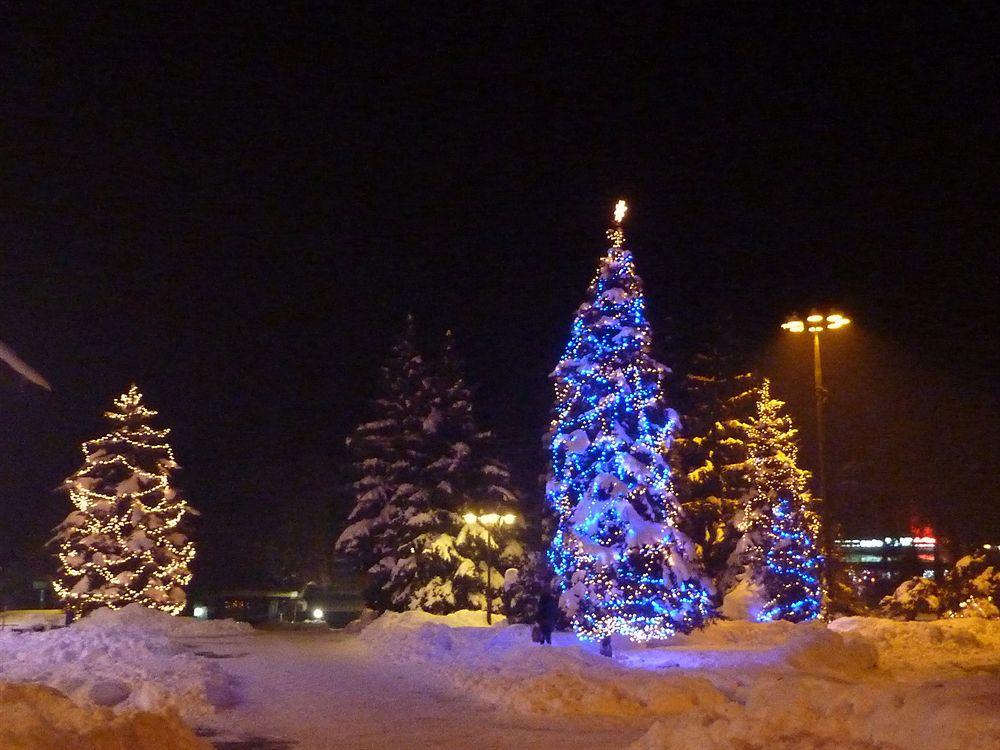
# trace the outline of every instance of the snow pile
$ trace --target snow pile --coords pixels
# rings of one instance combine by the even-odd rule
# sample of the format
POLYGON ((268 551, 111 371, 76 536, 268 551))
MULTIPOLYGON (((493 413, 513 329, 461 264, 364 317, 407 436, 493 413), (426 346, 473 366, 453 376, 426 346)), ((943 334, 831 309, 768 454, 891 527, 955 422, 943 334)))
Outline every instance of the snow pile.
POLYGON ((756 649, 774 647, 785 643, 793 633, 816 626, 816 624, 795 624, 781 620, 767 623, 741 620, 717 620, 704 629, 693 631, 687 635, 679 634, 660 644, 669 648, 679 647, 716 650, 721 649, 756 649))
POLYGON ((42 686, 0 683, 0 747, 7 750, 119 750, 123 748, 149 750, 209 750, 210 745, 197 737, 173 715, 160 715, 143 712, 132 712, 116 715, 107 709, 81 708, 54 689, 42 686))
POLYGON ((693 672, 672 675, 668 681, 656 672, 633 669, 599 655, 590 647, 571 645, 559 648, 541 647, 530 642, 528 626, 512 626, 498 632, 486 643, 471 644, 453 663, 447 675, 455 686, 494 706, 533 714, 579 717, 638 717, 668 715, 691 710, 698 707, 713 707, 725 703, 726 697, 700 674, 693 672))
POLYGON ((736 620, 756 621, 766 602, 766 596, 759 586, 755 585, 748 580, 740 580, 735 587, 725 595, 720 612, 724 617, 736 620))
POLYGON ((114 610, 107 608, 98 609, 74 624, 75 629, 100 629, 131 628, 153 633, 183 638, 195 638, 244 635, 254 632, 250 624, 229 620, 201 620, 196 618, 175 616, 162 611, 148 608, 133 602, 122 609, 114 610))
MULTIPOLYGON (((483 611, 462 610, 446 615, 433 615, 420 610, 402 612, 386 612, 369 623, 358 636, 358 644, 362 647, 398 660, 442 660, 466 650, 479 648, 481 632, 488 628, 483 611)), ((495 616, 493 628, 498 628, 506 622, 504 616, 495 616)))
POLYGON ((1000 718, 993 709, 1000 695, 1000 623, 980 619, 917 623, 848 617, 832 624, 720 622, 686 636, 677 636, 650 648, 616 643, 615 659, 599 657, 594 646, 565 633, 556 634, 554 648, 531 644, 528 626, 481 627, 482 621, 463 614, 445 618, 419 612, 380 617, 355 640, 356 647, 382 657, 421 662, 420 669, 493 706, 528 714, 584 720, 596 717, 657 720, 631 750, 733 750, 763 750, 777 747, 788 750, 995 750, 1000 718), (928 733, 927 717, 933 717, 935 730, 928 733))
POLYGON ((377 610, 365 606, 358 617, 348 623, 342 628, 345 633, 355 634, 359 633, 365 629, 381 615, 377 610))
MULTIPOLYGON (((796 626, 784 622, 781 627, 724 628, 720 641, 727 645, 711 647, 709 638, 703 638, 701 645, 653 648, 616 645, 617 658, 610 660, 597 654, 593 646, 580 644, 567 633, 556 641, 561 648, 542 648, 530 642, 527 626, 514 626, 498 631, 484 643, 453 638, 449 652, 435 655, 442 663, 452 656, 451 681, 492 704, 530 713, 589 716, 654 717, 727 705, 742 676, 775 672, 841 681, 865 675, 876 668, 875 648, 860 639, 831 632, 819 624, 796 626), (732 641, 740 633, 751 636, 747 642, 737 644, 732 641)), ((688 643, 698 643, 697 637, 687 636, 688 643)))
POLYGON ((905 674, 952 669, 962 673, 977 669, 1000 671, 1000 621, 977 618, 961 618, 926 622, 916 621, 898 621, 876 618, 849 617, 836 620, 829 625, 832 631, 865 639, 877 649, 880 667, 905 674))
POLYGON ((914 690, 912 686, 889 681, 870 683, 849 683, 805 677, 768 674, 755 681, 723 706, 697 709, 656 722, 644 736, 630 746, 630 750, 689 750, 692 746, 707 750, 773 750, 913 750, 996 750, 1000 721, 992 707, 997 695, 997 679, 985 675, 965 680, 933 683, 914 690))
POLYGON ((232 680, 219 664, 194 653, 196 645, 183 643, 177 638, 242 635, 248 630, 231 622, 200 621, 174 617, 135 606, 115 612, 99 611, 68 628, 36 633, 0 633, 0 681, 21 683, 41 683, 57 689, 80 705, 113 708, 115 712, 138 710, 160 712, 175 711, 188 721, 236 704, 239 699, 232 680))

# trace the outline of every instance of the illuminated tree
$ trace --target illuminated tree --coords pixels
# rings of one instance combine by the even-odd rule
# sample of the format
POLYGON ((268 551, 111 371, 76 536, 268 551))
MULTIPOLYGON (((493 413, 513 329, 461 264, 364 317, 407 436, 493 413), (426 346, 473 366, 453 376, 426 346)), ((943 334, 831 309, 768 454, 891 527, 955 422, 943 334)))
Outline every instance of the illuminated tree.
POLYGON ((135 385, 114 401, 114 408, 105 414, 114 427, 108 435, 83 443, 84 465, 63 482, 75 508, 56 529, 57 555, 61 565, 60 575, 54 583, 55 591, 76 617, 103 606, 117 609, 133 602, 179 615, 186 603, 184 588, 191 580, 190 563, 196 553, 184 530, 189 515, 196 514, 171 485, 171 473, 178 467, 166 438, 169 429, 156 429, 147 424, 157 413, 143 405, 142 396, 135 385))
POLYGON ((625 202, 619 202, 609 238, 612 244, 600 263, 585 302, 579 307, 564 355, 553 373, 556 401, 550 433, 551 467, 546 495, 559 520, 547 553, 562 588, 561 602, 580 638, 599 639, 618 633, 639 641, 665 637, 700 626, 713 613, 694 558, 694 545, 679 529, 681 510, 672 492, 667 454, 678 418, 665 404, 661 384, 667 369, 651 356, 651 328, 645 317, 643 290, 621 228, 625 202))
POLYGON ((760 622, 782 619, 798 622, 819 616, 822 599, 820 577, 823 560, 816 543, 819 533, 819 519, 811 509, 811 497, 806 489, 810 474, 797 466, 797 433, 790 416, 783 413, 784 402, 771 397, 769 381, 765 379, 759 391, 756 416, 750 421, 748 429, 748 448, 751 461, 754 494, 748 502, 740 524, 745 533, 732 557, 732 564, 740 571, 736 577, 748 583, 759 593, 760 606, 754 614, 760 622))
POLYGON ((812 619, 819 615, 821 604, 820 572, 822 560, 801 502, 791 492, 769 493, 771 522, 765 543, 763 584, 768 597, 758 616, 759 621, 787 620, 795 622, 812 619))

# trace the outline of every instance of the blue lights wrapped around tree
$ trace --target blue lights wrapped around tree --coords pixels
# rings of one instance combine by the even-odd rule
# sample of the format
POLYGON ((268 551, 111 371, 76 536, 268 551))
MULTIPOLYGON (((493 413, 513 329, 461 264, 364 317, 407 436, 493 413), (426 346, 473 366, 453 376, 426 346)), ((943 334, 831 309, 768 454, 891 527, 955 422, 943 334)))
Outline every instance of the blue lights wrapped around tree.
POLYGON ((756 417, 749 423, 748 436, 755 492, 745 512, 744 564, 750 579, 761 590, 763 606, 755 618, 760 621, 786 620, 796 622, 813 619, 820 614, 822 602, 821 572, 823 560, 816 543, 819 533, 820 520, 811 507, 812 499, 807 489, 809 473, 797 466, 797 434, 790 417, 783 413, 783 402, 771 396, 769 381, 765 379, 760 389, 756 417))
POLYGON ((637 641, 662 638, 701 626, 713 612, 694 557, 694 544, 676 528, 681 510, 672 492, 667 454, 677 422, 676 413, 665 406, 660 382, 669 370, 651 356, 651 329, 645 317, 643 290, 621 228, 625 205, 619 201, 609 238, 612 244, 601 261, 585 302, 579 307, 564 355, 553 374, 556 401, 549 439, 552 460, 546 497, 558 521, 547 554, 562 588, 561 602, 579 636, 593 641, 618 633, 637 641))
POLYGON ((821 606, 820 577, 822 558, 818 551, 800 504, 785 492, 774 498, 771 510, 772 516, 769 536, 764 555, 766 588, 771 596, 756 619, 765 622, 781 619, 797 622, 814 619, 819 615, 821 606))

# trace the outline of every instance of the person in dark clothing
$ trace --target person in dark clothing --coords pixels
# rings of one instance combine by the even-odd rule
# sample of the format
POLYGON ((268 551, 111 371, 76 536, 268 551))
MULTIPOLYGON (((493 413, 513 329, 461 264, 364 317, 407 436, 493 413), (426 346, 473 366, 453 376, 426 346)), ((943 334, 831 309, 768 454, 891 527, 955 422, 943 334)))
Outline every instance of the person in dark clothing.
POLYGON ((605 636, 600 642, 599 653, 603 656, 609 657, 609 658, 613 656, 613 652, 611 638, 610 636, 605 636))
POLYGON ((536 620, 541 636, 539 643, 552 645, 551 636, 559 616, 559 611, 558 604, 554 596, 548 592, 543 592, 539 598, 536 620))

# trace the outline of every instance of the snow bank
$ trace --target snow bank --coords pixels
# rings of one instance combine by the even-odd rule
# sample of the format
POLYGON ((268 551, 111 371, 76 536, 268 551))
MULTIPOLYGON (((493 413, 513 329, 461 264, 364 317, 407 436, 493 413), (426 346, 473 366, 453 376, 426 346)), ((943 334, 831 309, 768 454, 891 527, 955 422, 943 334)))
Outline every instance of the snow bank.
POLYGON ((487 624, 485 611, 477 610, 461 610, 445 615, 435 615, 419 610, 412 610, 403 612, 386 612, 378 617, 373 619, 369 629, 374 626, 376 631, 380 630, 395 631, 402 629, 419 629, 426 625, 442 626, 452 628, 462 628, 469 627, 480 628, 497 627, 506 623, 506 617, 502 615, 493 615, 493 626, 487 624))
POLYGON ((150 609, 137 603, 132 603, 119 610, 104 608, 96 610, 74 624, 75 629, 136 628, 147 632, 186 638, 199 638, 238 635, 243 635, 254 632, 250 624, 229 620, 204 620, 188 617, 171 615, 162 611, 150 609))
POLYGON ((725 703, 725 696, 697 672, 675 673, 667 680, 662 673, 633 669, 599 655, 593 647, 581 645, 569 637, 557 638, 557 649, 531 644, 528 626, 511 626, 496 633, 486 642, 467 644, 451 663, 447 676, 454 685, 492 705, 527 713, 555 716, 588 717, 639 717, 671 714, 725 703))
POLYGON ((752 621, 735 620, 731 621, 717 620, 704 629, 693 631, 689 634, 678 634, 667 640, 654 645, 660 646, 711 649, 755 649, 773 647, 785 643, 791 635, 801 629, 811 627, 811 624, 795 624, 783 621, 760 623, 752 621))
POLYGON ((986 676, 946 683, 938 682, 915 691, 912 686, 896 682, 852 683, 768 674, 749 685, 748 689, 724 705, 693 710, 655 723, 645 735, 630 746, 630 750, 733 750, 875 750, 996 750, 1000 731, 1000 721, 991 704, 997 698, 997 680, 986 676))
POLYGON ((506 622, 503 616, 495 616, 492 628, 486 624, 484 611, 461 610, 447 615, 432 615, 420 610, 400 612, 386 612, 369 623, 358 635, 358 644, 376 653, 387 655, 398 660, 440 660, 472 648, 477 648, 483 631, 502 628, 506 622))
POLYGON ((977 618, 964 618, 929 621, 898 621, 878 618, 849 617, 836 620, 829 625, 831 630, 866 640, 878 650, 879 663, 882 668, 902 672, 950 669, 966 672, 970 670, 1000 668, 1000 621, 977 618))
POLYGON ((107 709, 82 708, 54 689, 39 685, 0 683, 0 747, 7 750, 119 750, 123 748, 149 750, 210 750, 211 746, 197 737, 173 715, 160 715, 143 712, 132 712, 116 715, 107 709))
POLYGON ((80 705, 106 707, 118 712, 139 710, 163 713, 173 711, 190 721, 236 704, 240 699, 233 681, 218 663, 195 653, 198 648, 211 648, 211 642, 185 643, 179 638, 245 635, 250 628, 237 623, 180 618, 130 605, 121 611, 99 610, 68 628, 38 633, 0 633, 0 681, 21 683, 40 683, 57 689, 80 705))
POLYGON ((531 644, 528 626, 468 627, 459 616, 450 620, 421 613, 409 613, 377 619, 354 641, 360 650, 373 649, 373 656, 421 661, 420 668, 493 706, 546 717, 656 719, 652 727, 631 750, 759 750, 779 748, 790 750, 996 750, 1000 719, 994 710, 1000 696, 1000 623, 981 620, 917 623, 846 617, 831 624, 722 622, 650 647, 616 646, 615 659, 600 657, 592 644, 583 644, 570 634, 556 634, 553 648, 531 644), (941 673, 940 665, 955 666, 952 674, 941 673), (935 731, 927 731, 932 717, 935 731))
POLYGON ((528 626, 510 626, 484 639, 473 634, 450 638, 447 649, 441 650, 439 639, 428 650, 442 664, 451 663, 450 680, 489 703, 525 712, 553 715, 630 717, 671 715, 697 708, 716 708, 728 704, 741 678, 770 673, 814 676, 841 681, 860 677, 876 669, 876 650, 864 641, 831 632, 819 624, 799 625, 784 623, 775 628, 764 625, 724 627, 714 634, 706 633, 679 638, 686 644, 646 648, 639 646, 617 647, 615 660, 600 656, 592 644, 581 644, 567 633, 556 639, 558 648, 543 648, 530 642, 528 626))

